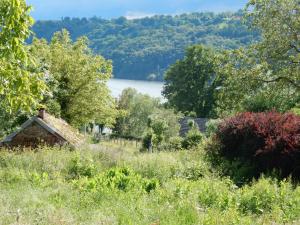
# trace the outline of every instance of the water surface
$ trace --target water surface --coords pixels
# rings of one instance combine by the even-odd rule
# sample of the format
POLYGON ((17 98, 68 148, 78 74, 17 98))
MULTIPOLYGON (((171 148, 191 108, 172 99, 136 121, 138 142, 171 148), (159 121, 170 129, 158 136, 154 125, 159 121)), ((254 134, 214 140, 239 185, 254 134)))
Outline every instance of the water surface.
POLYGON ((123 90, 127 88, 133 88, 137 90, 137 91, 141 93, 150 95, 152 97, 158 97, 162 99, 163 101, 163 97, 161 93, 163 89, 163 82, 145 81, 130 80, 118 79, 112 79, 108 82, 108 86, 111 91, 113 96, 115 97, 119 97, 123 90))

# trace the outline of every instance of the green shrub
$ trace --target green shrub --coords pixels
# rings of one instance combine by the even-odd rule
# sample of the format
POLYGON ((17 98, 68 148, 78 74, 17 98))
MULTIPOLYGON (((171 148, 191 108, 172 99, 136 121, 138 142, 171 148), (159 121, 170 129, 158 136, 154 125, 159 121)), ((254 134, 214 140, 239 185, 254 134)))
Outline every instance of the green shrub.
POLYGON ((208 176, 206 175, 210 175, 209 166, 206 164, 202 162, 190 162, 185 165, 183 171, 178 175, 176 176, 182 177, 188 180, 192 180, 195 181, 200 180, 198 179, 208 176))
POLYGON ((4 170, 2 168, 0 171, 0 182, 4 183, 11 184, 21 183, 27 180, 26 172, 23 170, 22 170, 15 168, 11 168, 7 169, 4 170))
POLYGON ((71 179, 78 179, 81 177, 86 177, 90 178, 94 176, 96 173, 96 167, 91 160, 89 161, 85 161, 79 158, 79 156, 78 156, 71 160, 71 161, 68 167, 68 178, 71 179))
POLYGON ((149 151, 152 147, 153 149, 153 134, 149 132, 143 137, 142 142, 142 149, 141 147, 140 152, 144 152, 149 151))
POLYGON ((199 130, 198 128, 194 127, 193 128, 189 130, 189 131, 184 138, 184 140, 182 142, 182 147, 185 149, 190 149, 198 146, 202 141, 204 137, 203 136, 199 130))
POLYGON ((209 120, 206 124, 206 131, 205 133, 207 137, 210 137, 217 132, 219 124, 223 121, 220 119, 213 119, 209 120))
POLYGON ((239 200, 239 210, 243 213, 264 214, 272 212, 278 210, 282 212, 282 219, 289 220, 294 219, 300 216, 300 196, 298 195, 300 190, 299 187, 295 190, 290 182, 286 181, 281 181, 279 184, 278 181, 267 178, 261 178, 256 182, 252 183, 252 185, 247 185, 240 189, 238 194, 239 200))
POLYGON ((29 179, 32 183, 33 184, 37 186, 44 187, 46 187, 48 185, 49 181, 49 176, 48 174, 44 172, 45 173, 40 174, 36 172, 32 172, 34 173, 30 173, 29 178, 29 179))
POLYGON ((251 186, 246 186, 241 189, 240 202, 239 209, 244 213, 248 212, 258 214, 266 213, 271 211, 273 205, 277 205, 279 198, 277 189, 278 189, 276 183, 272 183, 268 180, 263 179, 258 182, 253 184, 255 185, 251 186))
POLYGON ((103 189, 124 191, 125 192, 133 190, 149 192, 156 189, 159 185, 158 179, 149 179, 143 178, 132 170, 127 168, 113 168, 105 172, 94 177, 89 179, 87 177, 77 181, 74 181, 75 186, 81 190, 88 191, 103 191, 103 189))
POLYGON ((158 148, 159 151, 169 151, 173 152, 175 151, 179 151, 183 149, 182 146, 183 138, 179 137, 171 137, 168 142, 165 142, 159 145, 158 148))
POLYGON ((213 207, 217 208, 221 210, 225 210, 231 207, 234 207, 236 203, 236 197, 233 192, 233 190, 237 188, 230 180, 205 179, 204 179, 199 182, 199 201, 201 205, 207 208, 212 207, 213 207))

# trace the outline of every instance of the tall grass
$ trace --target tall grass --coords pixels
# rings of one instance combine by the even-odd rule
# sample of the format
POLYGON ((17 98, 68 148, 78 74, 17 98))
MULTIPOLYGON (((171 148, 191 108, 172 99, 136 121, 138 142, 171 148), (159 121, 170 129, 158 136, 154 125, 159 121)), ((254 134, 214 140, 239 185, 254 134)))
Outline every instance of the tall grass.
POLYGON ((127 224, 183 224, 300 224, 300 187, 295 187, 288 180, 280 181, 269 178, 263 178, 238 188, 229 178, 221 178, 218 174, 205 159, 205 154, 201 149, 197 151, 164 152, 151 154, 140 153, 134 145, 120 146, 116 143, 103 143, 88 147, 79 151, 70 151, 66 149, 41 148, 36 152, 9 152, 4 150, 0 152, 0 224, 127 224))

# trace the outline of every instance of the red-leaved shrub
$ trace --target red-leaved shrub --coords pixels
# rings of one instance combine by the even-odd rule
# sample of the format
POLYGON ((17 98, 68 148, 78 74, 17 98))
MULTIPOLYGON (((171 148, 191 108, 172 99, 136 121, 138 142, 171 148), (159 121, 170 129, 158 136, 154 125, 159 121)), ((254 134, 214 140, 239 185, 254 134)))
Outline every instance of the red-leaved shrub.
POLYGON ((275 112, 270 112, 254 113, 246 112, 225 120, 224 122, 220 124, 216 135, 217 139, 221 145, 220 151, 221 155, 231 160, 240 160, 249 163, 254 166, 256 174, 273 170, 274 169, 281 171, 281 175, 284 177, 291 175, 296 177, 300 177, 300 116, 295 115, 290 113, 282 114, 275 112))

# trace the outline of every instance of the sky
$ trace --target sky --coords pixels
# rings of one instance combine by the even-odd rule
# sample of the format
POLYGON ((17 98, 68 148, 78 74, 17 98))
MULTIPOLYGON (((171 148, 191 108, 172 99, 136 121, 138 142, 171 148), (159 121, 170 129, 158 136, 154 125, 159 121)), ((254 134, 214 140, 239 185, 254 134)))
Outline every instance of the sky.
POLYGON ((32 13, 33 17, 38 20, 57 19, 64 17, 91 17, 95 16, 108 19, 124 16, 130 19, 140 18, 157 14, 168 14, 172 15, 191 12, 201 12, 210 11, 214 12, 235 11, 245 6, 247 0, 25 0, 28 4, 33 6, 34 10, 32 13))

